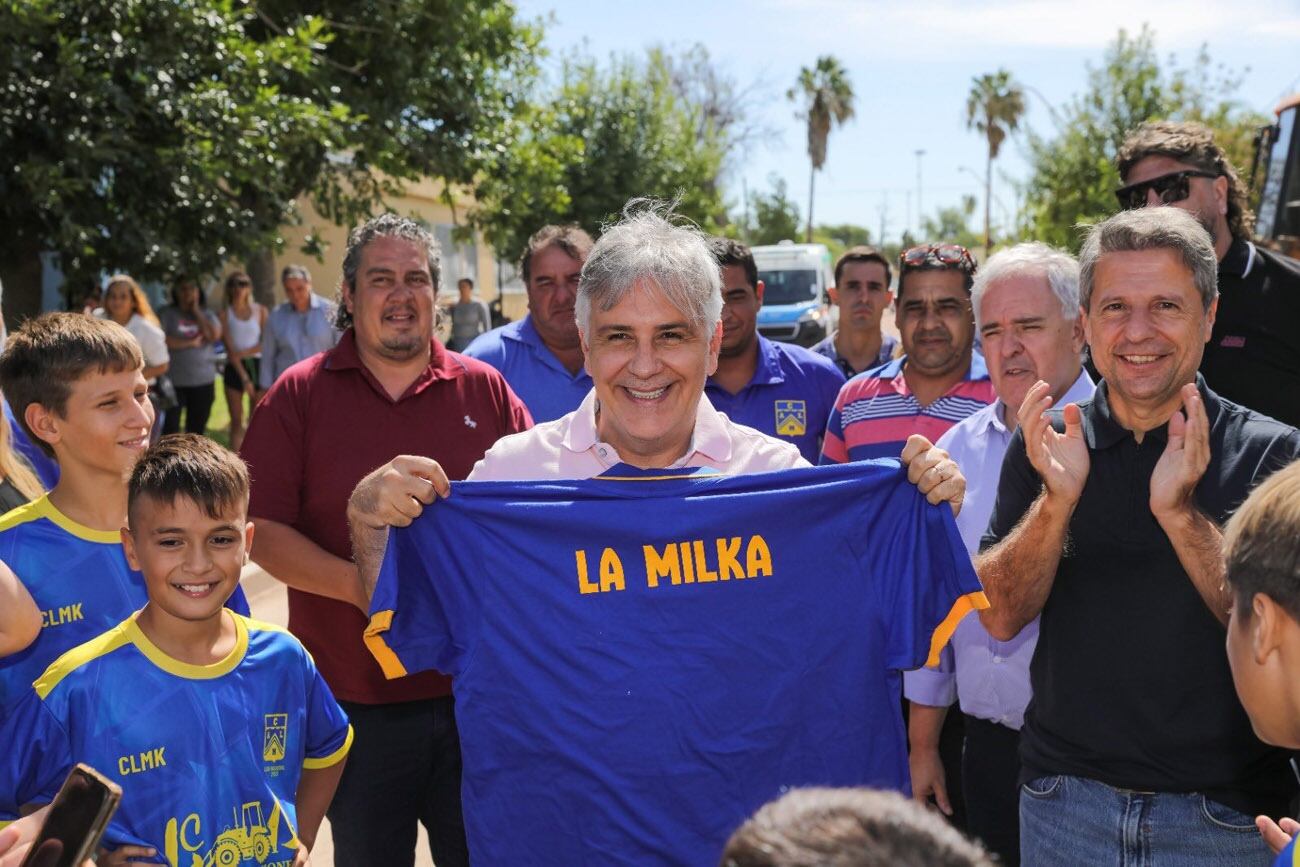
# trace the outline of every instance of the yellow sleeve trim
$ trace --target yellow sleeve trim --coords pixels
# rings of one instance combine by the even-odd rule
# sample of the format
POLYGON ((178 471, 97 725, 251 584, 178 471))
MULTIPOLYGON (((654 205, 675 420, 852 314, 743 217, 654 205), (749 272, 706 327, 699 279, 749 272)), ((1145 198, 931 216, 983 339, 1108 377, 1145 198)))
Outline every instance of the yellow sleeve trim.
POLYGON ((986 609, 990 606, 984 591, 977 591, 958 598, 953 605, 949 613, 932 635, 929 655, 925 665, 931 667, 939 664, 941 651, 947 644, 961 620, 972 611, 986 609))
POLYGON ((2 831, 6 828, 16 820, 0 820, 0 831, 2 831))
POLYGON ((329 755, 321 757, 305 757, 303 763, 303 768, 309 770, 322 769, 336 764, 344 758, 350 750, 354 737, 354 730, 349 723, 347 734, 344 742, 339 748, 329 755))
POLYGON ((100 657, 111 653, 132 642, 127 627, 133 625, 133 616, 126 621, 90 640, 67 651, 50 664, 41 676, 37 678, 33 685, 39 697, 44 700, 59 682, 74 671, 100 657))
POLYGON ((377 612, 371 617, 363 637, 364 643, 378 663, 387 679, 393 679, 406 676, 408 672, 396 654, 384 641, 382 634, 390 629, 394 614, 392 609, 377 612))

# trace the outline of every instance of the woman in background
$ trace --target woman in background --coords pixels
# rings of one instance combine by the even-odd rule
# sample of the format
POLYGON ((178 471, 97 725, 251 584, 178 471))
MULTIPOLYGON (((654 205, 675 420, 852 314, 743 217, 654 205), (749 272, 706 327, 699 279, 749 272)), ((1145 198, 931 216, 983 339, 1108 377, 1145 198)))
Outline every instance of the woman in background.
POLYGON ((169 382, 159 382, 169 369, 170 359, 166 339, 159 320, 142 289, 131 276, 118 274, 109 278, 103 299, 103 316, 126 328, 135 338, 141 349, 144 360, 143 374, 150 388, 150 398, 155 408, 155 422, 150 441, 156 441, 167 411, 175 407, 175 393, 169 382))
POLYGON ((169 375, 175 387, 178 406, 167 414, 162 430, 164 435, 180 431, 182 411, 185 416, 185 432, 204 435, 212 405, 215 399, 216 357, 214 345, 221 339, 222 331, 218 317, 205 306, 204 294, 194 278, 183 276, 176 280, 173 290, 173 303, 160 311, 160 320, 171 356, 169 375))
POLYGON ((238 271, 229 275, 225 282, 224 341, 227 352, 227 361, 223 373, 223 380, 230 418, 229 448, 238 451, 244 434, 244 394, 249 395, 249 417, 263 392, 258 388, 260 367, 262 335, 267 316, 266 308, 252 300, 252 280, 245 272, 238 271))

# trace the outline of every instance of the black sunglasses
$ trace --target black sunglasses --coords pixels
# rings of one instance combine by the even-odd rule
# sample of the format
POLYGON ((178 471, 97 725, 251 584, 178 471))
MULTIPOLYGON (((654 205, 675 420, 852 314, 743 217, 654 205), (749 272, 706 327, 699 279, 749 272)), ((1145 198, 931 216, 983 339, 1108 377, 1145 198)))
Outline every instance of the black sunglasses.
POLYGON ((1214 178, 1219 176, 1215 173, 1199 170, 1183 170, 1126 186, 1116 190, 1116 196, 1122 209, 1127 210, 1145 207, 1148 199, 1148 191, 1153 190, 1157 193, 1161 203, 1166 205, 1185 200, 1190 195, 1190 177, 1214 178))

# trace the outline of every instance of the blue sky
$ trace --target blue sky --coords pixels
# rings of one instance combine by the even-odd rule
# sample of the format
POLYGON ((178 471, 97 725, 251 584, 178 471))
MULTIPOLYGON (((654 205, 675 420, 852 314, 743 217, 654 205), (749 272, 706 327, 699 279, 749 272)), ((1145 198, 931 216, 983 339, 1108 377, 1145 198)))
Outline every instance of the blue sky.
MULTIPOLYGON (((984 145, 980 136, 964 128, 965 99, 972 77, 1004 67, 1031 89, 1026 124, 1042 135, 1052 130, 1048 103, 1059 106, 1086 86, 1086 62, 1097 64, 1121 27, 1136 33, 1145 21, 1154 28, 1159 56, 1175 55, 1181 66, 1189 64, 1202 42, 1214 61, 1246 73, 1238 96, 1247 105, 1268 113, 1283 95, 1300 90, 1300 2, 1272 0, 1093 0, 1069 2, 918 0, 904 4, 837 0, 752 0, 748 2, 584 0, 518 0, 523 16, 547 16, 546 39, 552 65, 565 50, 580 47, 599 57, 660 44, 674 49, 704 43, 718 66, 742 85, 757 84, 755 106, 775 135, 742 155, 727 182, 727 198, 739 208, 743 189, 767 191, 772 173, 784 177, 801 208, 806 208, 808 176, 804 129, 784 95, 802 67, 821 54, 832 53, 846 66, 857 92, 856 119, 831 135, 827 164, 817 178, 816 221, 822 223, 854 222, 879 232, 884 208, 888 238, 896 238, 908 217, 917 224, 917 149, 924 149, 920 197, 926 213, 983 192, 984 145)), ((1023 140, 1012 140, 995 166, 994 224, 1016 208, 1015 189, 996 175, 1027 176, 1023 140)))

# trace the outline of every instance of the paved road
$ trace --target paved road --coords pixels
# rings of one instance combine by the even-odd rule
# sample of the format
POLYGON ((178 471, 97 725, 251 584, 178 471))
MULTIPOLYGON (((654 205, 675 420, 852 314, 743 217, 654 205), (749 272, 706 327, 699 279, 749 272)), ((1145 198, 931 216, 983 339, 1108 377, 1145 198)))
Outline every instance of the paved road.
MULTIPOLYGON (((249 599, 253 617, 264 621, 286 627, 288 619, 286 587, 255 565, 249 564, 243 572, 241 583, 249 599)), ((327 818, 321 827, 311 861, 312 867, 335 867, 331 832, 327 818)), ((427 839, 424 829, 420 827, 416 850, 416 867, 435 867, 429 853, 427 839)), ((369 865, 338 865, 338 867, 369 867, 369 865)))

